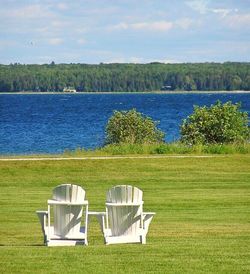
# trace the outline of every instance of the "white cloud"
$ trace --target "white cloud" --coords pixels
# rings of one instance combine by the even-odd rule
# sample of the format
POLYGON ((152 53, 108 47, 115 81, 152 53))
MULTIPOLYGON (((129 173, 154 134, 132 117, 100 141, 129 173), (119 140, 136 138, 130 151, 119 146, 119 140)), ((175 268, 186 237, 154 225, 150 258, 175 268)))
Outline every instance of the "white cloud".
POLYGON ((112 57, 107 60, 103 62, 108 64, 111 63, 127 63, 126 59, 123 57, 119 57, 115 58, 117 57, 113 58, 112 57))
POLYGON ((78 39, 77 42, 78 44, 82 45, 86 44, 86 40, 82 38, 80 39, 78 39))
POLYGON ((103 63, 137 63, 144 64, 153 62, 166 63, 180 63, 182 62, 174 59, 168 59, 146 58, 133 56, 131 57, 118 56, 113 58, 111 57, 103 63))
POLYGON ((52 27, 60 29, 65 27, 69 25, 69 22, 60 20, 54 20, 52 21, 48 24, 52 26, 52 27))
POLYGON ((107 7, 99 8, 90 9, 83 11, 85 12, 92 15, 99 15, 97 16, 103 15, 108 16, 113 15, 118 13, 119 11, 118 7, 112 6, 108 7, 107 5, 107 7))
POLYGON ((19 44, 15 41, 9 40, 0 40, 0 49, 8 48, 13 46, 17 46, 15 45, 19 44))
POLYGON ((111 57, 103 63, 146 63, 144 59, 139 57, 125 57, 119 56, 121 57, 117 56, 119 57, 111 57))
POLYGON ((208 0, 194 0, 192 1, 187 1, 186 3, 189 7, 198 12, 201 14, 205 14, 207 11, 208 0))
POLYGON ((176 20, 175 24, 181 28, 185 30, 186 30, 190 28, 194 21, 193 19, 187 18, 181 18, 183 19, 176 20))
POLYGON ((228 15, 232 10, 230 9, 211 9, 212 12, 218 14, 223 16, 221 17, 224 17, 228 15))
POLYGON ((188 29, 193 25, 195 21, 193 19, 189 18, 182 18, 175 21, 163 21, 165 20, 160 21, 148 22, 128 23, 122 22, 118 24, 111 26, 107 27, 108 30, 112 31, 133 30, 149 31, 166 32, 174 28, 174 27, 178 27, 184 30, 188 29))
POLYGON ((198 12, 201 14, 212 13, 217 14, 223 17, 225 17, 231 13, 234 12, 238 12, 238 10, 237 8, 233 9, 224 8, 212 8, 208 7, 208 4, 211 2, 208 0, 195 0, 191 1, 187 1, 186 3, 189 7, 198 12))
POLYGON ((78 27, 74 28, 74 32, 79 33, 77 34, 82 34, 87 32, 91 30, 91 28, 84 26, 86 27, 78 27))
POLYGON ((53 61, 53 57, 51 56, 43 55, 45 56, 39 56, 37 57, 38 61, 38 64, 51 63, 53 61))
POLYGON ((129 23, 131 24, 122 22, 118 24, 108 27, 108 30, 125 30, 129 29, 134 30, 153 31, 159 31, 161 32, 168 31, 173 28, 174 25, 173 22, 165 21, 155 21, 153 22, 147 22, 129 23))
POLYGON ((121 23, 108 27, 109 30, 125 30, 129 28, 131 26, 129 24, 122 22, 121 23))
POLYGON ((59 38, 52 38, 48 40, 49 44, 52 45, 59 45, 63 43, 63 39, 59 38))
POLYGON ((45 18, 49 18, 54 16, 54 13, 49 10, 48 6, 44 5, 37 4, 33 4, 31 5, 27 5, 19 8, 15 8, 3 10, 1 12, 1 16, 18 19, 30 19, 45 18))
POLYGON ((157 31, 167 31, 173 28, 173 24, 172 22, 164 21, 156 21, 154 22, 149 23, 147 22, 143 22, 139 23, 131 24, 131 28, 134 29, 142 30, 157 31))
POLYGON ((134 56, 129 58, 128 57, 128 62, 131 63, 143 63, 144 61, 144 59, 140 57, 136 57, 134 56))
POLYGON ((68 9, 68 5, 67 4, 62 2, 63 3, 59 3, 56 5, 58 9, 63 10, 67 10, 68 9))
POLYGON ((227 17, 226 19, 226 23, 229 27, 234 28, 248 28, 249 30, 250 20, 250 13, 246 14, 235 14, 227 17))
POLYGON ((158 62, 167 64, 171 64, 172 62, 172 64, 177 63, 181 63, 181 61, 174 59, 155 59, 154 62, 158 62))

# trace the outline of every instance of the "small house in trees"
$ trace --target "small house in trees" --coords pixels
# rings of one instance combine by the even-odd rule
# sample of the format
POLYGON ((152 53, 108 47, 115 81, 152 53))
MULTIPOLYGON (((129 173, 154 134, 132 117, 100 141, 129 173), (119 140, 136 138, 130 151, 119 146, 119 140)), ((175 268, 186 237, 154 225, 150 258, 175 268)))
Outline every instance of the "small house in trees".
POLYGON ((72 87, 64 87, 63 92, 75 93, 76 91, 76 89, 72 87))

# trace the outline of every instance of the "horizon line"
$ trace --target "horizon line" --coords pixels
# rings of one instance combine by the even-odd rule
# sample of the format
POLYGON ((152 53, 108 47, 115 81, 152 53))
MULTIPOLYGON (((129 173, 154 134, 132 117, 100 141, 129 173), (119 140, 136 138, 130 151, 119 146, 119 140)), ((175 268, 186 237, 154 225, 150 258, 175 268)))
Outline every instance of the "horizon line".
POLYGON ((229 64, 246 63, 244 64, 250 63, 250 61, 225 61, 221 62, 217 61, 213 61, 195 62, 191 62, 193 61, 187 62, 161 62, 157 61, 147 62, 143 63, 143 62, 117 62, 104 62, 94 63, 74 62, 63 62, 57 63, 54 61, 49 62, 51 63, 28 63, 12 62, 7 64, 1 63, 0 64, 1 66, 20 65, 80 65, 111 65, 115 64, 124 65, 122 64, 131 65, 149 65, 153 64, 172 65, 191 64, 224 64, 231 63, 229 64))

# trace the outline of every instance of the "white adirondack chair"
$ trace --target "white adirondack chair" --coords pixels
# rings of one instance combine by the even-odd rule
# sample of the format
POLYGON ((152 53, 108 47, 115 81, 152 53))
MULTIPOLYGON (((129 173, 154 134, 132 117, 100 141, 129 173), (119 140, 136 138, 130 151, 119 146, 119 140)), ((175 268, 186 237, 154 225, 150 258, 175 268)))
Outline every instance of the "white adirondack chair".
POLYGON ((146 244, 146 236, 148 231, 149 225, 155 213, 153 212, 143 212, 143 204, 142 197, 143 193, 139 188, 128 185, 120 185, 112 188, 107 192, 106 203, 106 212, 97 216, 100 223, 106 244, 127 243, 139 243, 146 244))
POLYGON ((71 184, 62 184, 53 189, 53 199, 48 201, 48 211, 36 211, 41 224, 44 237, 44 243, 48 246, 67 246, 83 244, 88 245, 87 238, 88 214, 88 202, 85 198, 85 191, 79 186, 71 184), (85 216, 84 226, 81 228, 81 222, 83 211, 85 216), (53 214, 53 225, 51 218, 53 214))

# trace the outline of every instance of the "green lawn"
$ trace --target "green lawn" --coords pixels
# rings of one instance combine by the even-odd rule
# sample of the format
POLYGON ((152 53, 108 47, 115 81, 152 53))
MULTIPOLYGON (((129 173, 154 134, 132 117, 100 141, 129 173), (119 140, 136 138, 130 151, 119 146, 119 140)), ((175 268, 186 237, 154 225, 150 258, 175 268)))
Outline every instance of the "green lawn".
POLYGON ((250 273, 250 159, 249 155, 233 155, 211 158, 188 158, 95 160, 0 162, 0 273, 226 273, 250 273), (36 209, 46 209, 46 200, 51 197, 52 188, 56 185, 67 182, 76 183, 85 188, 90 205, 90 210, 104 210, 105 196, 106 190, 115 184, 129 184, 136 185, 144 191, 145 210, 155 211, 156 215, 151 224, 146 245, 134 244, 105 246, 99 227, 95 219, 91 219, 89 230, 89 246, 65 247, 58 247, 50 248, 42 246, 42 233, 40 229, 40 225, 35 213, 36 209))

